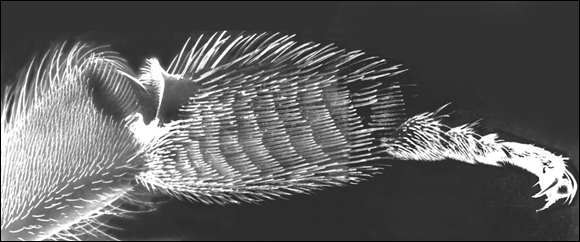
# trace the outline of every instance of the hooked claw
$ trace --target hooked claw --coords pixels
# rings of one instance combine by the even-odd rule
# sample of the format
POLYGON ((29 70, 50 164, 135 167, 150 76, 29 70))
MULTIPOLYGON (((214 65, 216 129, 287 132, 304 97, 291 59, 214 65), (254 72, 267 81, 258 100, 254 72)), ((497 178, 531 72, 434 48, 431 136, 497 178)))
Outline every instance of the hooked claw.
POLYGON ((557 178, 551 182, 548 179, 540 177, 540 181, 533 186, 539 185, 541 190, 541 191, 531 197, 536 198, 541 197, 545 195, 546 197, 544 206, 536 211, 538 212, 546 209, 552 205, 557 201, 561 199, 565 199, 565 203, 571 204, 576 194, 577 188, 577 183, 570 171, 566 170, 565 171, 561 178, 557 178))

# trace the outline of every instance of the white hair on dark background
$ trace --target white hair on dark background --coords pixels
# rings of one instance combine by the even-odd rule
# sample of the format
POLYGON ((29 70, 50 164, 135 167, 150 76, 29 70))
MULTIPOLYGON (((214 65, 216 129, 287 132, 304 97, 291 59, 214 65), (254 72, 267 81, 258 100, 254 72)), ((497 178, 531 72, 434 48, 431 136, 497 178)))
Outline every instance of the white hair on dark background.
POLYGON ((325 187, 357 182, 379 171, 379 166, 370 162, 384 159, 439 160, 452 159, 465 162, 493 165, 513 164, 539 177, 540 195, 548 196, 542 211, 562 198, 571 203, 577 191, 576 179, 568 172, 563 159, 535 146, 496 140, 493 135, 479 136, 468 126, 453 128, 442 125, 434 113, 419 114, 404 121, 403 100, 398 79, 387 79, 404 72, 398 65, 390 66, 382 59, 366 55, 360 51, 348 51, 332 46, 313 43, 298 44, 289 37, 272 34, 245 34, 231 35, 221 32, 207 38, 199 37, 191 48, 186 45, 165 72, 156 59, 147 59, 138 78, 115 53, 102 48, 88 49, 83 45, 74 45, 68 54, 63 54, 64 45, 57 46, 47 53, 38 66, 30 65, 13 91, 9 88, 3 103, 2 121, 2 221, 2 237, 20 239, 80 239, 86 235, 102 234, 97 217, 123 210, 112 205, 132 190, 136 181, 150 191, 207 203, 257 202, 295 193, 308 193, 325 187), (119 130, 112 133, 106 131, 108 126, 119 130), (188 90, 185 94, 171 91, 178 89, 188 90), (25 156, 12 150, 25 150, 25 156), (36 170, 44 165, 48 172, 36 170), (101 149, 101 143, 113 146, 101 149), (88 162, 79 161, 80 156, 88 162))
MULTIPOLYGON (((541 208, 545 203, 530 208, 531 196, 540 190, 528 190, 535 183, 534 178, 519 170, 460 165, 456 162, 419 163, 408 161, 386 169, 384 173, 358 186, 319 192, 317 196, 295 196, 287 201, 263 202, 258 206, 206 206, 174 201, 153 213, 138 215, 139 220, 112 219, 107 225, 128 229, 124 231, 110 230, 118 238, 169 236, 175 238, 203 238, 212 234, 233 238, 384 238, 388 235, 398 238, 451 238, 459 233, 473 233, 475 227, 484 229, 477 238, 548 239, 577 237, 577 204, 531 216, 533 209, 541 208), (461 231, 449 232, 454 227, 441 220, 437 223, 417 222, 427 216, 462 219, 461 231), (452 200, 440 200, 447 197, 461 198, 460 205, 452 200), (570 231, 565 229, 570 218, 572 222, 570 231), (456 181, 447 185, 441 182, 449 179, 456 181), (469 187, 480 189, 465 193, 469 187), (481 210, 463 210, 467 206, 481 210), (443 177, 434 180, 433 175, 443 177)), ((379 3, 370 8, 359 8, 343 3, 341 9, 366 16, 365 20, 356 22, 335 21, 332 29, 344 28, 343 22, 358 25, 350 28, 375 31, 380 22, 389 35, 349 34, 320 41, 320 35, 306 33, 295 38, 300 44, 312 40, 323 43, 338 42, 348 50, 360 49, 376 55, 387 54, 407 59, 400 61, 386 61, 393 64, 405 63, 413 75, 409 79, 409 73, 397 77, 412 84, 417 83, 422 103, 405 97, 409 116, 433 110, 451 101, 452 105, 438 114, 457 111, 447 119, 436 119, 433 123, 445 137, 448 125, 452 127, 482 118, 480 127, 466 126, 458 131, 474 128, 481 134, 500 131, 500 137, 548 149, 553 153, 568 156, 577 164, 577 138, 565 130, 574 130, 574 111, 560 112, 556 106, 574 99, 574 88, 566 88, 567 68, 572 61, 562 52, 569 43, 575 40, 557 34, 568 25, 561 21, 566 11, 554 18, 524 19, 531 16, 529 9, 516 8, 521 15, 512 15, 507 11, 493 17, 507 22, 487 28, 473 19, 451 23, 437 20, 421 22, 433 13, 424 9, 421 15, 409 15, 410 22, 400 9, 414 4, 394 4, 385 9, 379 3), (431 35, 422 33, 419 22, 432 32, 441 33, 431 35), (539 23, 555 23, 561 27, 551 29, 539 23), (416 35, 405 35, 404 29, 415 31, 416 35), (547 40, 531 32, 553 37, 547 40)), ((99 34, 85 35, 84 39, 98 45, 109 44, 125 58, 133 70, 137 70, 146 58, 158 57, 162 68, 168 67, 173 56, 178 53, 189 34, 171 35, 166 33, 146 34, 116 42, 106 41, 111 37, 99 38, 99 34)), ((28 59, 30 50, 5 49, 6 39, 11 34, 5 34, 5 7, 3 2, 3 76, 7 64, 19 63, 17 69, 26 64, 6 57, 12 53, 28 59)), ((195 8, 197 13, 178 14, 186 8, 175 8, 171 15, 184 21, 184 16, 205 16, 206 8, 195 8)), ((157 109, 143 110, 144 124, 149 124, 157 109)), ((98 104, 114 111, 112 117, 119 117, 122 111, 107 103, 98 104)), ((489 18, 492 7, 471 17, 489 18)), ((147 23, 154 19, 156 25, 170 18, 139 18, 147 23)), ((220 18, 229 19, 229 13, 220 7, 220 18)), ((312 8, 304 8, 301 17, 306 19, 312 8)), ((160 105, 160 100, 150 99, 147 106, 160 105)), ((28 35, 39 43, 46 43, 37 35, 28 35)), ((169 117, 176 117, 174 111, 163 107, 169 117)), ((168 86, 169 92, 182 91, 176 86, 168 86)), ((541 12, 548 11, 548 17, 555 8, 543 7, 541 12)), ((206 16, 203 25, 214 22, 206 16)), ((145 87, 164 92, 146 83, 145 87)), ((193 34, 191 45, 199 34, 193 34)), ((181 89, 186 92, 196 85, 181 89)), ((313 20, 309 25, 319 24, 313 20)))

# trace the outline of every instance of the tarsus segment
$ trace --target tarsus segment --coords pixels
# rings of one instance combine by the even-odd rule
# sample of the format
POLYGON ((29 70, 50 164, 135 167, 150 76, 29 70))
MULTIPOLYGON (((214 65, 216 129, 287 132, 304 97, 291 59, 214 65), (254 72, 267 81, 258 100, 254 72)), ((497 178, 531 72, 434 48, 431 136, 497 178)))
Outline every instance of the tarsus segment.
POLYGON ((473 128, 476 123, 463 125, 452 128, 440 122, 446 115, 437 115, 438 111, 419 114, 407 120, 398 127, 392 136, 382 138, 381 144, 389 155, 396 159, 409 160, 436 161, 447 159, 452 159, 472 164, 482 164, 494 166, 502 166, 509 164, 519 167, 537 176, 539 180, 536 185, 540 186, 541 191, 532 197, 536 198, 546 195, 545 205, 536 211, 541 211, 549 207, 558 200, 564 199, 570 204, 573 200, 577 191, 577 182, 568 169, 565 162, 568 158, 556 155, 542 148, 533 145, 514 142, 508 142, 498 139, 497 134, 490 134, 483 136, 476 133, 473 128))

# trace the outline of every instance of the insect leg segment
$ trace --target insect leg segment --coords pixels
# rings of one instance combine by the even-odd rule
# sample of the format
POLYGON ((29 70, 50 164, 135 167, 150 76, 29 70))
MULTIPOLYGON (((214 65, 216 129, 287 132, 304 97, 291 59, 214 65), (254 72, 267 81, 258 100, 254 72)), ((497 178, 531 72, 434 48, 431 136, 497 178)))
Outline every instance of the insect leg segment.
POLYGON ((424 113, 414 116, 400 125, 391 137, 382 138, 382 145, 388 154, 397 159, 410 160, 437 161, 447 159, 452 159, 472 164, 482 164, 496 166, 502 166, 509 164, 519 167, 537 176, 539 180, 540 192, 532 197, 536 198, 546 195, 545 205, 537 211, 546 209, 560 199, 564 199, 571 204, 577 192, 577 181, 567 168, 566 163, 567 158, 554 154, 542 148, 533 145, 514 142, 508 142, 498 139, 497 134, 490 134, 483 136, 476 133, 473 128, 474 124, 468 124, 452 128, 441 123, 441 119, 447 115, 439 115, 435 113, 424 113))

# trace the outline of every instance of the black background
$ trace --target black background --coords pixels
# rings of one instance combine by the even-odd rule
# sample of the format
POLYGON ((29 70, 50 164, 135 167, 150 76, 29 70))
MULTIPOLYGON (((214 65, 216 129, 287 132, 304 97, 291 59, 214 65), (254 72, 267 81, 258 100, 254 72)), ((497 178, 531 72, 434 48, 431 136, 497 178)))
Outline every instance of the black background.
MULTIPOLYGON (((570 157, 577 177, 579 152, 578 111, 578 52, 578 2, 365 2, 283 3, 231 2, 207 3, 146 2, 116 3, 26 3, 2 2, 2 84, 7 83, 35 52, 44 50, 51 41, 66 39, 90 40, 102 44, 111 44, 137 68, 145 57, 157 56, 166 64, 176 54, 187 37, 198 30, 261 30, 297 33, 300 40, 335 42, 346 48, 357 49, 404 64, 411 71, 404 77, 417 85, 408 101, 410 113, 433 111, 449 101, 454 112, 448 122, 457 125, 483 118, 481 133, 498 132, 504 139, 532 143, 570 157)), ((115 219, 110 222, 126 230, 111 232, 121 239, 230 240, 304 240, 381 240, 404 239, 457 240, 578 240, 578 198, 572 205, 535 213, 537 202, 529 198, 538 190, 530 189, 536 181, 533 176, 517 169, 473 166, 451 161, 433 163, 417 162, 385 161, 393 165, 381 175, 356 186, 331 189, 311 195, 292 196, 286 200, 221 207, 175 201, 167 202, 154 212, 137 215, 134 219, 115 219)))

